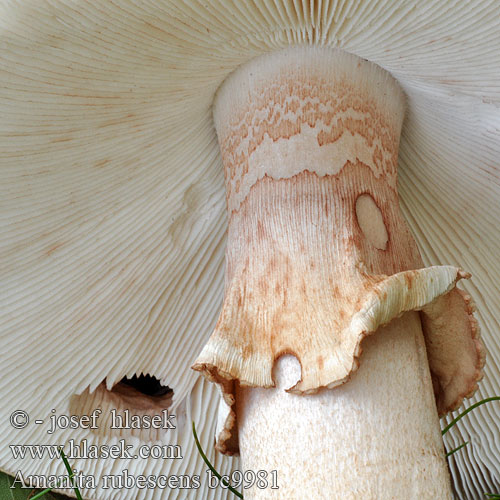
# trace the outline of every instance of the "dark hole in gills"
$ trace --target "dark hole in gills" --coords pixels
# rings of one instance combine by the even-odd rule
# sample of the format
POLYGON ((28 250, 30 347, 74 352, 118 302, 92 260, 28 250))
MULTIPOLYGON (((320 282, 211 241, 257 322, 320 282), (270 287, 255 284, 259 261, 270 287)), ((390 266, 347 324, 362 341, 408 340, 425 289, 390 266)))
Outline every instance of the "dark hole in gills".
POLYGON ((170 387, 162 385, 159 380, 155 377, 150 375, 135 375, 131 378, 123 377, 120 383, 131 387, 145 395, 153 397, 161 397, 174 392, 170 387))

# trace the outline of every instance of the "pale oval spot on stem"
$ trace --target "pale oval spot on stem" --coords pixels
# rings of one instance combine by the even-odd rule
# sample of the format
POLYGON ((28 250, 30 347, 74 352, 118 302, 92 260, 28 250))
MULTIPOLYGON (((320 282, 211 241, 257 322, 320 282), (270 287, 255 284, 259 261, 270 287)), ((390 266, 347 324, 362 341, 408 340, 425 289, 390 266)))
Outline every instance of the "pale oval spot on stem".
POLYGON ((357 198, 355 210, 358 223, 364 235, 371 244, 376 248, 381 250, 385 250, 388 242, 388 234, 381 211, 372 197, 368 194, 362 194, 357 198))

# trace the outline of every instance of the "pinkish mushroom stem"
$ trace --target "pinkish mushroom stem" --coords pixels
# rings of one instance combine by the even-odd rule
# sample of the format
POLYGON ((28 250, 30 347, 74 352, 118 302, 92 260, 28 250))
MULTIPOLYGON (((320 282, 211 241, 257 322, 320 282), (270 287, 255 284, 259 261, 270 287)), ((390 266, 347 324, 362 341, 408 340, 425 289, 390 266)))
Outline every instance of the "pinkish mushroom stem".
POLYGON ((231 454, 239 449, 245 470, 277 470, 278 489, 253 487, 245 492, 245 498, 396 498, 450 498, 451 494, 436 408, 442 413, 453 408, 475 389, 484 358, 469 304, 454 286, 466 274, 451 266, 423 268, 421 258, 399 210, 396 173, 399 138, 404 112, 404 96, 390 75, 378 67, 341 51, 316 48, 295 48, 258 58, 229 76, 217 94, 214 115, 224 164, 229 217, 225 301, 215 331, 194 367, 219 384, 223 393, 217 442, 218 449, 231 454), (454 317, 452 349, 448 349, 447 315, 454 317), (279 361, 273 378, 273 363, 283 354, 292 354, 279 361), (361 357, 361 340, 378 331, 363 344, 365 351, 361 357))

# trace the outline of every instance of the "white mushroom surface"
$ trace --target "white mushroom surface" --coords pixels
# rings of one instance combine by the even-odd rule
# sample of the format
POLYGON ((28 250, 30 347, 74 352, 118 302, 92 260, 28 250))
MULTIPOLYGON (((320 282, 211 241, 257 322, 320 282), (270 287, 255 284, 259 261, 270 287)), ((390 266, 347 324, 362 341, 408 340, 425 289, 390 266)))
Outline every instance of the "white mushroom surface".
MULTIPOLYGON (((56 1, 4 1, 0 6, 0 332, 4 354, 0 366, 0 469, 13 474, 22 466, 27 474, 63 472, 62 463, 12 461, 10 443, 57 443, 86 438, 99 445, 117 441, 120 434, 66 430, 51 437, 34 425, 20 432, 7 424, 13 410, 24 409, 34 418, 47 418, 54 407, 60 414, 87 413, 97 405, 157 412, 165 403, 143 409, 140 396, 131 401, 117 391, 121 379, 147 373, 174 390, 169 410, 179 416, 178 429, 166 437, 145 430, 127 438, 139 443, 179 442, 187 460, 131 460, 128 468, 151 474, 196 474, 205 469, 191 439, 190 420, 195 419, 204 446, 222 472, 237 464, 213 455, 212 446, 219 395, 190 368, 212 332, 222 304, 226 219, 223 168, 212 117, 213 96, 226 77, 240 65, 264 53, 301 44, 337 47, 376 63, 393 75, 406 93, 407 109, 399 150, 398 177, 401 208, 420 249, 425 266, 448 265, 468 270, 473 278, 460 285, 473 297, 488 358, 483 380, 473 400, 500 394, 500 230, 500 4, 495 1, 344 1, 143 1, 56 1)), ((494 404, 477 409, 445 438, 449 450, 468 440, 472 443, 449 459, 458 499, 480 498, 483 493, 500 491, 499 431, 500 408, 494 404)), ((89 498, 178 498, 178 490, 102 490, 87 491, 89 498)), ((98 476, 127 464, 77 460, 72 466, 98 476)), ((226 498, 228 491, 203 489, 203 498, 226 498)), ((202 498, 195 489, 185 498, 202 498)))

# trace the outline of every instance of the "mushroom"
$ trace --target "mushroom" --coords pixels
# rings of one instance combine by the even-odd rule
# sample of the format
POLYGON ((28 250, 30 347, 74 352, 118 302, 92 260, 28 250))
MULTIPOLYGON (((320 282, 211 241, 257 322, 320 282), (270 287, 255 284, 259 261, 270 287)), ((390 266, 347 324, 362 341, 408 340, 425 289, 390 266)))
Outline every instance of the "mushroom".
POLYGON ((331 48, 301 47, 266 54, 246 64, 227 78, 216 96, 214 114, 224 165, 229 218, 224 304, 215 330, 194 366, 221 387, 224 402, 216 446, 225 453, 240 451, 244 471, 277 470, 281 488, 267 491, 256 485, 246 494, 252 498, 355 498, 394 498, 403 496, 410 486, 413 498, 452 498, 437 416, 456 408, 477 389, 484 357, 469 299, 454 287, 467 274, 452 266, 424 268, 418 250, 399 212, 396 179, 397 152, 404 107, 403 94, 385 71, 362 59, 331 48), (273 391, 272 364, 283 354, 294 354, 301 366, 296 371, 289 357, 275 369, 281 385, 273 391), (362 357, 363 338, 376 333, 362 357), (345 390, 326 390, 346 383, 345 390), (361 366, 359 377, 353 373, 361 366))
MULTIPOLYGON (((468 291, 478 305, 477 317, 491 358, 482 386, 484 395, 498 392, 496 331, 498 327, 496 225, 498 218, 498 102, 499 6, 487 1, 457 4, 356 2, 339 5, 328 2, 122 2, 56 3, 5 3, 1 17, 2 201, 2 337, 7 355, 1 369, 0 468, 10 473, 45 474, 64 471, 59 461, 13 460, 9 445, 82 441, 109 445, 123 439, 133 445, 180 444, 184 459, 73 460, 73 467, 97 478, 126 469, 135 474, 196 475, 204 469, 190 436, 190 419, 195 419, 206 450, 218 418, 217 447, 231 453, 240 450, 244 467, 265 469, 279 459, 278 490, 260 490, 266 499, 292 485, 287 476, 309 452, 316 479, 333 468, 313 455, 320 445, 337 445, 347 456, 335 455, 345 466, 380 453, 384 437, 392 439, 386 453, 400 449, 397 439, 410 439, 435 465, 415 488, 435 485, 445 498, 450 495, 434 401, 440 414, 453 409, 476 388, 484 359, 468 291), (88 415, 95 407, 153 415, 166 408, 177 416, 177 428, 164 433, 148 429, 111 432, 104 417, 100 429, 60 429, 52 435, 33 421, 57 414, 88 415), (143 374, 161 382, 163 397, 140 394, 126 383, 143 374), (402 211, 420 249, 421 257, 399 210, 396 189, 396 159, 405 98, 408 105, 398 158, 402 211), (30 413, 31 423, 21 431, 8 425, 10 415, 19 408, 30 413), (315 440, 283 441, 305 426, 308 411, 315 440), (219 417, 217 388, 190 370, 192 363, 223 390, 219 417), (295 417, 286 437, 280 429, 292 406, 295 417), (217 322, 222 301, 226 226, 228 237, 224 302, 217 322), (222 150, 223 169, 211 113, 216 91, 215 121, 222 150), (338 444, 341 426, 350 432, 349 448, 338 444), (393 420, 376 420, 393 406, 399 413, 393 420), (461 293, 455 283, 468 276, 461 267, 473 274, 461 293), (321 413, 338 417, 336 427, 321 419, 321 413), (264 427, 273 420, 278 429, 270 436, 264 427), (365 428, 351 416, 368 417, 365 428), (223 173, 228 189, 226 214, 223 173), (408 391, 420 394, 409 401, 408 391)), ((452 459, 451 470, 459 498, 470 498, 500 486, 500 468, 494 458, 494 409, 484 408, 450 438, 453 445, 473 431, 482 444, 452 459)), ((178 498, 179 489, 97 489, 83 490, 89 498, 178 498)), ((357 489, 382 487, 383 481, 362 479, 357 489)), ((212 454, 216 466, 227 472, 233 465, 212 454)), ((209 489, 202 478, 204 499, 226 494, 209 489)), ((346 485, 353 485, 356 470, 346 466, 346 485)))

